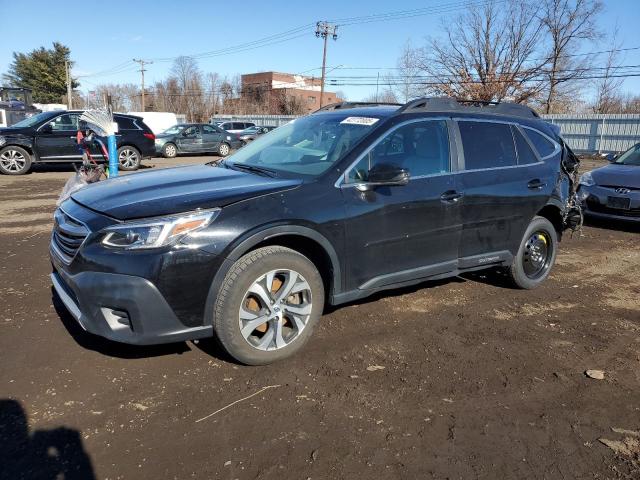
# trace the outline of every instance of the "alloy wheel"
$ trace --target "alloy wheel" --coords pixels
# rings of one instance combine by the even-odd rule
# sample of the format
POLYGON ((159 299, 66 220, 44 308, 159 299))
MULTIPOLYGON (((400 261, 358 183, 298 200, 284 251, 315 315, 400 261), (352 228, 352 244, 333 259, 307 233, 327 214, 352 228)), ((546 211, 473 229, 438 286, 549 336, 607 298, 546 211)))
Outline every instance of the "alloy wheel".
POLYGON ((526 242, 523 257, 523 269, 528 278, 535 279, 541 277, 549 269, 551 262, 553 245, 550 237, 547 232, 539 230, 533 233, 526 242))
POLYGON ((227 156, 229 153, 229 146, 225 144, 221 144, 219 148, 219 152, 222 157, 227 156))
POLYGON ((311 287, 302 275, 292 270, 284 269, 270 271, 259 278, 251 285, 245 294, 239 310, 239 326, 242 335, 251 346, 261 351, 271 351, 283 348, 295 341, 307 325, 312 311, 312 300, 311 287))
POLYGON ((126 148, 121 151, 119 155, 119 159, 120 165, 124 168, 132 168, 136 166, 138 161, 138 153, 132 149, 126 148))
POLYGON ((0 164, 6 171, 13 172, 18 172, 24 169, 26 165, 26 159, 23 154, 16 150, 10 149, 3 152, 0 156, 0 164))
POLYGON ((172 145, 167 145, 165 148, 165 153, 167 157, 172 157, 176 156, 176 147, 172 145))

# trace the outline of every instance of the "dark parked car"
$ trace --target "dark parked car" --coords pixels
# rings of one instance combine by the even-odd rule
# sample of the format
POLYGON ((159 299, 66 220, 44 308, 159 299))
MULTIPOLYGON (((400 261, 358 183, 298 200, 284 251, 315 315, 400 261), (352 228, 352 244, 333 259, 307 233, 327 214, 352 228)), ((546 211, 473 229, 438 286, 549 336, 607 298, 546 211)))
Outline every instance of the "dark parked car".
POLYGON ((242 131, 238 134, 239 138, 244 142, 247 143, 254 140, 260 135, 267 133, 278 127, 274 126, 254 126, 246 129, 242 131))
POLYGON ((640 222, 640 142, 615 159, 610 164, 585 173, 580 177, 579 197, 583 202, 584 214, 589 217, 635 221, 640 222))
MULTIPOLYGON (((79 128, 79 118, 83 111, 55 111, 39 113, 7 128, 0 129, 0 173, 18 175, 27 173, 33 163, 43 163, 82 162, 82 153, 76 141, 76 135, 79 128)), ((154 141, 156 137, 140 117, 122 114, 114 114, 114 119, 118 125, 117 141, 120 170, 137 170, 143 158, 152 157, 155 153, 154 141)), ((93 146, 96 159, 101 159, 97 146, 93 146)))
POLYGON ((153 344, 215 336, 232 356, 246 364, 264 364, 292 355, 308 340, 327 303, 335 305, 360 299, 379 291, 491 267, 503 267, 516 286, 527 289, 536 287, 549 276, 562 232, 581 212, 570 210, 577 159, 551 127, 527 107, 510 104, 466 106, 450 99, 423 99, 403 105, 362 106, 343 104, 300 118, 252 142, 220 163, 153 171, 96 183, 74 193, 56 212, 51 244, 52 282, 64 304, 85 330, 118 341, 136 344, 153 344))
POLYGON ((252 122, 232 121, 227 121, 229 122, 221 121, 215 121, 212 123, 219 127, 228 132, 233 133, 239 133, 248 128, 256 125, 252 122))
POLYGON ((239 139, 237 135, 229 133, 214 125, 208 124, 179 124, 168 129, 156 136, 155 144, 157 153, 167 158, 172 158, 181 153, 215 153, 225 157, 230 153, 231 149, 237 149, 243 146, 244 142, 239 139))

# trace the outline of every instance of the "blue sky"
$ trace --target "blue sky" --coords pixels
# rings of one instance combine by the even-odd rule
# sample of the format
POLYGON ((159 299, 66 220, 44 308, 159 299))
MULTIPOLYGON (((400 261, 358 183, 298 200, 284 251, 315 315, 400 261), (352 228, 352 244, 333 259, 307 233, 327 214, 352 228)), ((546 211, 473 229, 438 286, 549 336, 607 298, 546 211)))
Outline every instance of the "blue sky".
MULTIPOLYGON (((59 41, 71 48, 75 76, 92 75, 81 79, 81 90, 89 90, 101 83, 139 83, 140 77, 135 65, 121 68, 117 74, 98 76, 94 75, 134 58, 153 59, 193 54, 221 49, 287 31, 318 20, 343 18, 442 5, 453 0, 410 0, 393 2, 377 0, 355 1, 290 2, 277 0, 246 0, 242 2, 141 0, 99 2, 85 1, 73 5, 48 1, 0 0, 0 19, 13 19, 2 23, 2 39, 0 43, 0 73, 6 71, 14 51, 26 52, 43 45, 50 46, 52 41, 59 41)), ((409 40, 415 45, 423 43, 426 36, 438 36, 442 31, 442 22, 457 15, 459 9, 453 13, 426 15, 389 21, 340 27, 338 40, 329 42, 328 67, 342 66, 333 75, 376 74, 378 67, 382 76, 386 67, 393 67, 404 44, 409 40), (347 70, 346 67, 375 67, 370 70, 347 70)), ((319 75, 323 43, 314 36, 314 27, 310 26, 294 40, 242 52, 198 60, 203 72, 212 71, 228 75, 271 70, 319 75)), ((605 0, 605 12, 600 23, 603 30, 611 31, 617 22, 623 47, 640 47, 640 0, 605 0)), ((166 77, 172 62, 157 61, 148 67, 146 78, 148 84, 166 77)), ((375 91, 375 87, 339 87, 350 99, 357 100, 375 91)), ((640 49, 626 53, 623 64, 640 65, 640 49)), ((625 80, 624 89, 640 94, 640 78, 625 80)), ((592 50, 602 50, 610 48, 606 38, 592 50)))

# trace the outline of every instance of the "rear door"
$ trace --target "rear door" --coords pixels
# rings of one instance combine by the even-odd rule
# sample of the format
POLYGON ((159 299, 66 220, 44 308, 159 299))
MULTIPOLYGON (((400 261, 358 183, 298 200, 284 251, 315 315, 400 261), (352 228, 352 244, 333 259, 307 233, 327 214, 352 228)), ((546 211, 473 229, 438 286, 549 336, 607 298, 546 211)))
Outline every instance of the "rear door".
POLYGON ((215 127, 210 125, 202 125, 203 149, 208 152, 213 152, 217 151, 219 145, 223 137, 222 132, 215 127))
POLYGON ((456 176, 452 172, 452 164, 456 163, 455 144, 450 141, 448 126, 451 122, 446 119, 419 119, 401 123, 392 128, 367 150, 346 173, 341 187, 349 218, 346 223, 347 246, 350 277, 347 281, 350 288, 374 288, 455 270, 461 229, 459 199, 456 195, 456 176), (393 164, 409 170, 410 178, 408 185, 369 187, 363 190, 369 170, 378 164, 393 164))
POLYGON ((82 158, 82 154, 77 143, 77 137, 79 113, 64 113, 54 118, 38 129, 36 136, 36 147, 39 158, 43 160, 72 161, 76 161, 82 158), (45 126, 50 124, 50 130, 45 126))
POLYGON ((545 203, 553 188, 553 168, 544 162, 534 153, 528 140, 524 138, 518 126, 507 122, 490 121, 474 119, 458 119, 457 123, 462 149, 462 171, 459 175, 459 183, 462 194, 462 230, 459 255, 462 267, 472 267, 474 261, 487 262, 487 255, 494 254, 495 260, 503 260, 504 252, 516 253, 525 230, 534 215, 545 203))

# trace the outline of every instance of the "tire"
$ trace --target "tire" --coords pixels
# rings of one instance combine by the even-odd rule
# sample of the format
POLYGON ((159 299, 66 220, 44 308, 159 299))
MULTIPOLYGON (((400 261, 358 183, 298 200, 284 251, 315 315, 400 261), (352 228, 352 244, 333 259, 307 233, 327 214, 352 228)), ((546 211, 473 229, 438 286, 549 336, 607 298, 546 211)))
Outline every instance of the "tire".
POLYGON ((278 246, 268 246, 249 252, 234 263, 225 277, 215 303, 213 325, 217 338, 229 354, 239 362, 249 365, 265 365, 291 356, 301 349, 308 340, 323 311, 324 305, 324 288, 322 279, 316 267, 308 258, 293 250, 278 246), (271 282, 269 291, 264 287, 271 282))
POLYGON ((220 156, 225 157, 228 155, 229 155, 231 149, 229 145, 227 145, 229 144, 222 142, 218 148, 218 152, 220 156))
POLYGON ((175 158, 177 154, 177 148, 175 144, 172 143, 168 143, 164 145, 162 149, 162 153, 163 157, 168 158, 175 158))
POLYGON ((31 156, 25 149, 20 147, 11 145, 0 149, 0 173, 8 175, 22 175, 27 173, 31 168, 32 161, 31 156))
POLYGON ((130 146, 123 146, 117 149, 119 165, 119 169, 125 171, 133 171, 137 170, 140 166, 141 162, 141 155, 138 149, 134 147, 130 146))
POLYGON ((555 262, 557 252, 558 238, 556 230, 550 221, 543 217, 536 216, 526 230, 522 240, 517 254, 514 258, 512 264, 508 269, 508 273, 514 285, 523 289, 532 289, 538 287, 548 276, 555 262))

